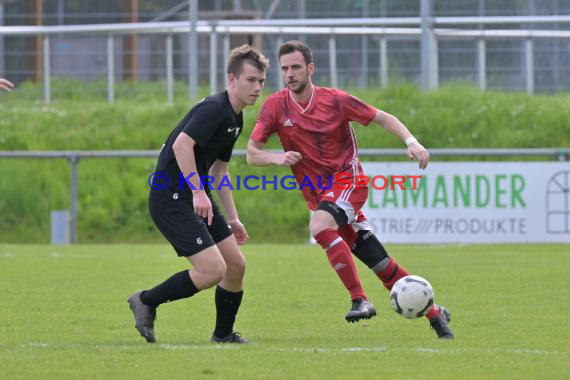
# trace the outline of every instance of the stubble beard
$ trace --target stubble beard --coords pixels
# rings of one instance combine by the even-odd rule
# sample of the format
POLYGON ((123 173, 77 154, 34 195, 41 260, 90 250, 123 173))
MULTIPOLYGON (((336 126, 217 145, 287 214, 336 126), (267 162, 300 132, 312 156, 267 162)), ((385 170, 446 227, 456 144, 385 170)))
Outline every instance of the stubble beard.
POLYGON ((299 82, 299 87, 295 90, 294 90, 290 88, 292 92, 298 95, 303 93, 307 86, 308 82, 308 80, 303 81, 305 82, 299 82))

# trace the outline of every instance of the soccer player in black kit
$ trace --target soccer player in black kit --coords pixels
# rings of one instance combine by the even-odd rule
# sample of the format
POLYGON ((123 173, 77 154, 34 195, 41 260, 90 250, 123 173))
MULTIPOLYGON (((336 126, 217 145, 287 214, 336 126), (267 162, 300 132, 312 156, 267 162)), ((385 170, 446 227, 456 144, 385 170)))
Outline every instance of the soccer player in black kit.
POLYGON ((190 297, 200 291, 217 285, 215 294, 216 324, 211 340, 215 343, 247 343, 246 339, 232 329, 243 295, 242 287, 246 263, 238 245, 243 244, 248 240, 247 232, 239 219, 229 186, 218 186, 221 181, 229 177, 228 165, 235 142, 243 130, 243 108, 255 103, 263 89, 268 61, 260 52, 248 45, 243 45, 230 52, 227 70, 228 85, 225 91, 206 98, 194 106, 170 134, 161 150, 155 174, 152 179, 149 200, 150 215, 158 228, 180 256, 186 257, 192 265, 192 269, 179 272, 152 288, 135 292, 129 297, 128 302, 135 318, 135 327, 147 342, 155 342, 154 322, 156 318, 156 309, 160 304, 190 297), (207 184, 202 185, 199 176, 214 176, 213 185, 227 217, 222 215, 212 197, 207 184))

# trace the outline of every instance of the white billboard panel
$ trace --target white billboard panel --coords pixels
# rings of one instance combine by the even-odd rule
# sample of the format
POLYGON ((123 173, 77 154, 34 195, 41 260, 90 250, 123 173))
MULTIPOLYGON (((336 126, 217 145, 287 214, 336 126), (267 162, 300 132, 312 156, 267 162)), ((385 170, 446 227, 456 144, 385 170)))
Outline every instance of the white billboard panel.
POLYGON ((363 209, 379 238, 386 242, 411 243, 471 243, 570 242, 570 162, 431 162, 426 170, 419 170, 416 163, 380 163, 364 162, 363 167, 369 178, 377 177, 373 184, 380 189, 386 184, 381 175, 391 180, 383 191, 370 186, 369 200, 363 209), (402 178, 397 176, 407 177, 402 190, 400 185, 392 186, 392 182, 401 182, 402 178), (416 180, 416 190, 412 189, 414 180, 408 176, 423 176, 416 180))

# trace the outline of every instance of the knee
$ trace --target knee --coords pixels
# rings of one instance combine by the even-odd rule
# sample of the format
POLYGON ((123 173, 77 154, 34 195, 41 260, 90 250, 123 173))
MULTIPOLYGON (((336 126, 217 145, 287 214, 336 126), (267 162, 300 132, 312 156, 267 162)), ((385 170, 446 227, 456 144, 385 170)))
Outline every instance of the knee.
POLYGON ((325 218, 320 217, 315 214, 310 218, 309 228, 311 236, 316 237, 318 234, 326 229, 337 229, 336 224, 331 222, 325 218))
POLYGON ((245 258, 241 255, 240 256, 230 262, 227 263, 227 267, 226 272, 227 275, 233 278, 243 278, 245 274, 246 266, 246 262, 245 258))
POLYGON ((217 261, 216 262, 216 263, 210 267, 207 273, 207 274, 209 281, 208 281, 211 285, 212 286, 215 284, 219 283, 223 278, 226 272, 227 268, 226 263, 221 259, 217 261))

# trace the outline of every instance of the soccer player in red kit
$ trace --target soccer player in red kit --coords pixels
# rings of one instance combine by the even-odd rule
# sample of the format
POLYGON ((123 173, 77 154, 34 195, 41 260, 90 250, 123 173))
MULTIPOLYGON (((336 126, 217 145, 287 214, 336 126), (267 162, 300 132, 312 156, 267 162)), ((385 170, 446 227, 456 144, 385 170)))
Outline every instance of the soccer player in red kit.
MULTIPOLYGON (((280 46, 278 54, 283 77, 286 88, 268 97, 263 105, 254 130, 248 144, 248 162, 255 166, 278 165, 291 167, 309 208, 314 212, 310 220, 310 233, 326 252, 329 262, 350 294, 352 306, 345 319, 350 322, 372 318, 376 311, 363 289, 350 251, 374 272, 389 291, 396 281, 410 273, 390 256, 374 234, 361 209, 368 198, 368 185, 356 183, 357 176, 364 175, 357 153, 356 139, 349 122, 354 121, 364 125, 375 122, 406 142, 409 159, 417 160, 421 169, 425 169, 429 161, 429 153, 396 117, 375 108, 341 90, 314 86, 311 79, 314 69, 311 50, 303 42, 289 41, 280 46), (284 149, 284 153, 272 153, 263 150, 266 140, 276 132, 284 149), (339 180, 339 173, 352 184, 339 180)), ((449 327, 450 313, 443 306, 433 305, 426 315, 439 338, 452 339, 453 335, 449 327)))

